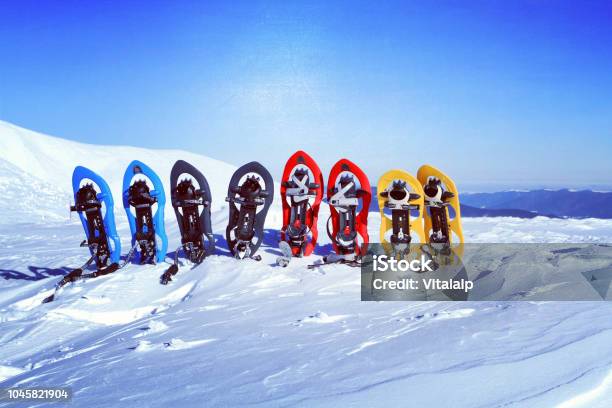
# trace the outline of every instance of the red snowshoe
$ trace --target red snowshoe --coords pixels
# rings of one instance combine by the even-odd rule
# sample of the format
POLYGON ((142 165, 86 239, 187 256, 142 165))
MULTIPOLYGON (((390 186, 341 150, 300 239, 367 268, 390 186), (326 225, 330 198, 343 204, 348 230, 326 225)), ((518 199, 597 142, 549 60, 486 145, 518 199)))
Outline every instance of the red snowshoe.
POLYGON ((292 256, 308 256, 314 251, 318 236, 317 222, 320 204, 322 200, 324 184, 322 173, 315 161, 306 153, 302 151, 297 151, 288 160, 285 166, 281 182, 280 190, 283 210, 283 225, 281 231, 281 241, 290 245, 292 256))
POLYGON ((357 165, 346 159, 341 159, 333 167, 329 176, 327 188, 327 200, 330 206, 331 214, 327 224, 327 231, 332 243, 335 254, 327 257, 326 262, 354 263, 362 254, 363 248, 368 244, 369 238, 367 227, 367 220, 371 198, 371 189, 369 181, 366 175, 357 165))

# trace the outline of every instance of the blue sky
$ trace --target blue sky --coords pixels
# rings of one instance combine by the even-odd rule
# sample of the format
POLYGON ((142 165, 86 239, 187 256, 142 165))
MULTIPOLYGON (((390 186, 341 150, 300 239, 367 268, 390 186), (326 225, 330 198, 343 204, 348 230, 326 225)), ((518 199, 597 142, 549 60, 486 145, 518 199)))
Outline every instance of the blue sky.
POLYGON ((415 174, 419 165, 426 162, 442 168, 464 186, 491 185, 498 187, 612 185, 612 5, 606 2, 516 1, 361 2, 319 1, 300 2, 108 1, 0 1, 0 118, 39 131, 84 142, 187 149, 239 165, 257 159, 278 176, 288 155, 300 148, 311 153, 326 173, 337 159, 344 156, 363 166, 374 184, 379 175, 391 168, 403 168, 415 174))

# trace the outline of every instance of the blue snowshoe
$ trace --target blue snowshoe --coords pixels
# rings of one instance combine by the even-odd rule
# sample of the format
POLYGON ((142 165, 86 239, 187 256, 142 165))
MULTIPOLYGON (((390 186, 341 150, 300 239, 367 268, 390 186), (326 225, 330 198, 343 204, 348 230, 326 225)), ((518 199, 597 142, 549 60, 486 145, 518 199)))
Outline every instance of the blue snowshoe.
POLYGON ((165 193, 160 179, 154 171, 142 162, 135 160, 126 169, 123 180, 123 205, 125 209, 130 227, 132 239, 132 247, 139 255, 140 264, 162 262, 167 252, 167 237, 165 232, 164 219, 165 193), (145 176, 152 184, 153 190, 146 180, 145 176), (139 175, 143 178, 134 177, 139 175))

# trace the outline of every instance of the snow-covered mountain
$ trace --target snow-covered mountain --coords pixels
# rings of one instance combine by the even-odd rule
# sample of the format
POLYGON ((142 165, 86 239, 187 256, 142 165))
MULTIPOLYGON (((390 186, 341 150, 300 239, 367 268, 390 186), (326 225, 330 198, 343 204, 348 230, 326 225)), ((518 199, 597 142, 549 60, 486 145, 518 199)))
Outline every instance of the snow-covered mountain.
MULTIPOLYGON (((161 407, 166 406, 376 406, 380 405, 454 407, 526 406, 605 407, 612 405, 612 307, 608 302, 425 302, 360 302, 360 270, 337 265, 311 270, 304 267, 330 248, 326 236, 312 259, 296 259, 286 268, 275 267, 276 237, 281 218, 278 198, 270 212, 261 262, 237 261, 227 255, 223 239, 228 210, 223 200, 234 166, 188 152, 153 150, 131 147, 85 145, 43 135, 0 121, 0 277, 0 386, 71 386, 74 392, 73 406, 161 407), (87 250, 77 247, 84 233, 76 218, 69 219, 70 177, 75 164, 87 165, 104 177, 117 196, 125 167, 134 158, 153 166, 167 186, 171 165, 180 158, 195 164, 207 177, 213 191, 213 226, 221 249, 197 268, 182 267, 173 283, 162 287, 157 280, 168 265, 129 265, 113 274, 66 287, 54 302, 42 305, 40 301, 50 293, 60 276, 85 261, 87 250)), ((506 217, 465 219, 466 240, 473 242, 612 242, 612 220, 523 219, 506 217)), ((179 243, 178 231, 171 213, 167 212, 166 224, 172 249, 179 243)), ((128 241, 128 229, 122 209, 117 208, 118 230, 125 245, 128 241)), ((379 218, 371 212, 370 235, 378 236, 379 218)), ((320 219, 326 220, 328 212, 324 205, 320 219)))
MULTIPOLYGON (((71 176, 76 165, 82 165, 90 168, 105 178, 115 195, 120 194, 124 170, 132 160, 137 159, 152 165, 161 178, 165 187, 169 182, 170 169, 178 158, 192 163, 207 175, 212 175, 209 179, 211 190, 216 194, 213 201, 213 209, 217 209, 222 205, 224 195, 227 189, 227 183, 236 167, 204 156, 177 150, 154 150, 128 146, 108 146, 83 144, 30 131, 0 120, 0 159, 10 164, 1 166, 0 171, 10 165, 29 176, 46 183, 52 188, 69 193, 67 198, 71 198, 71 176)), ((120 200, 115 199, 116 208, 122 208, 120 200)), ((61 214, 66 214, 66 205, 61 210, 61 214)))

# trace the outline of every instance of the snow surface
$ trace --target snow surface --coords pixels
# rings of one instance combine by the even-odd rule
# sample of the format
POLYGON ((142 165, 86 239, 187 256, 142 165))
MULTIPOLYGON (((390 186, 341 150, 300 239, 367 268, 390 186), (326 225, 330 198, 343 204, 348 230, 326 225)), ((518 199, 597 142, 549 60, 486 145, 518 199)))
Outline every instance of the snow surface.
MULTIPOLYGON (((0 275, 0 386, 72 386, 75 406, 161 407, 166 406, 370 406, 475 407, 507 406, 612 407, 612 305, 607 302, 360 302, 360 270, 334 265, 310 271, 305 267, 331 248, 323 231, 321 245, 312 258, 293 260, 287 268, 275 267, 277 231, 281 223, 280 202, 275 202, 266 223, 268 234, 260 251, 263 261, 237 261, 228 256, 223 237, 228 210, 223 200, 233 166, 195 154, 128 147, 84 145, 35 133, 0 121, 0 275), (170 168, 179 157, 192 163, 206 174, 213 191, 213 222, 220 250, 193 270, 186 264, 168 287, 157 282, 167 265, 141 266, 131 264, 114 274, 70 285, 50 304, 40 305, 61 276, 87 259, 86 250, 78 247, 84 233, 76 217, 69 218, 70 178, 74 165, 83 164, 105 176, 117 198, 124 169, 130 161, 137 158, 154 167, 167 186, 170 168)), ((539 217, 531 220, 507 218, 464 219, 464 228, 468 242, 612 242, 612 220, 564 220, 539 217)), ((166 224, 172 248, 180 241, 172 212, 167 211, 166 224)), ((122 208, 116 210, 120 234, 127 248, 128 228, 122 208)), ((370 236, 378 237, 379 218, 371 213, 370 236)), ((327 219, 327 208, 322 208, 321 220, 327 219)))

